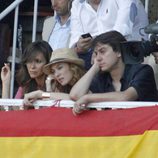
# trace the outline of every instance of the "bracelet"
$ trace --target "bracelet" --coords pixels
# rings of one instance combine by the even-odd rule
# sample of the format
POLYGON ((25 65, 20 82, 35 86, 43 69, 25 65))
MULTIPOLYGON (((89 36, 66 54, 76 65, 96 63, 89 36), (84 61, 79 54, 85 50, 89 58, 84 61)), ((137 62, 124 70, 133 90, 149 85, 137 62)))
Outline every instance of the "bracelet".
POLYGON ((44 92, 42 94, 42 98, 50 98, 50 93, 44 92))

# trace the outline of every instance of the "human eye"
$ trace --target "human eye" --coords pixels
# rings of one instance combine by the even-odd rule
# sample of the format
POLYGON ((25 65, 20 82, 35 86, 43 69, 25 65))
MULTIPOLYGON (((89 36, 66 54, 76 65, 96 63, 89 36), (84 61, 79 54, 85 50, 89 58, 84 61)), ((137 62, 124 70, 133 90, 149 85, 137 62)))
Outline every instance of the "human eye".
POLYGON ((100 52, 101 54, 105 54, 107 51, 107 49, 105 48, 101 49, 100 52))
POLYGON ((63 65, 61 64, 57 66, 57 69, 60 70, 63 68, 63 65))
POLYGON ((51 74, 54 76, 55 75, 55 71, 53 70, 51 70, 51 74))
POLYGON ((42 60, 38 59, 36 59, 35 62, 39 64, 43 63, 42 62, 42 60))
POLYGON ((97 51, 94 51, 93 54, 97 55, 97 51))

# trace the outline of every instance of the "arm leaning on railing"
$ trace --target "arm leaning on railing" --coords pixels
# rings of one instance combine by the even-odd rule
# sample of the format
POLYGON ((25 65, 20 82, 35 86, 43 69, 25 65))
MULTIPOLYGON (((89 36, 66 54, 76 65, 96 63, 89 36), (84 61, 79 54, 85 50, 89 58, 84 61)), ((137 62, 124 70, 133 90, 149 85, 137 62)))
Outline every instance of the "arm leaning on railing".
MULTIPOLYGON (((112 102, 102 102, 92 103, 88 104, 88 108, 94 108, 99 109, 106 108, 119 109, 134 108, 138 107, 153 106, 157 106, 158 104, 158 102, 138 102, 134 101, 122 102, 114 102, 110 101, 112 102)), ((75 102, 71 100, 38 100, 34 102, 33 105, 36 108, 34 109, 38 109, 40 107, 59 107, 72 108, 75 102)), ((0 106, 4 107, 4 109, 8 110, 8 107, 14 107, 12 106, 22 107, 19 109, 23 109, 23 99, 0 99, 0 106)))

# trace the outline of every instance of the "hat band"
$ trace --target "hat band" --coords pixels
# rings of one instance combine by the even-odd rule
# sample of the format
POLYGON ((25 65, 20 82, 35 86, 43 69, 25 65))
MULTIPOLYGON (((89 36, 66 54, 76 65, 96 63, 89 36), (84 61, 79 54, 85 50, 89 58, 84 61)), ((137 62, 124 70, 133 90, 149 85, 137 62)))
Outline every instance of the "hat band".
POLYGON ((57 58, 59 59, 55 59, 51 61, 50 62, 50 63, 58 61, 62 61, 66 59, 67 58, 57 58))

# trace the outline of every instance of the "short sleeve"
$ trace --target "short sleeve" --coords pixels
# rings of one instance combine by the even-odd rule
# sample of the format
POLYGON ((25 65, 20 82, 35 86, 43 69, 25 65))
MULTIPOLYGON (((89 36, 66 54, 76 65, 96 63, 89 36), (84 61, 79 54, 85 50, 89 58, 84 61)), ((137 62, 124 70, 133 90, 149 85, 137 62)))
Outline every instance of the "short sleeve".
POLYGON ((154 76, 153 69, 148 65, 144 65, 139 68, 138 69, 135 73, 132 79, 129 84, 129 87, 134 87, 136 90, 138 94, 139 98, 139 100, 144 101, 153 101, 158 100, 156 85, 154 76))

